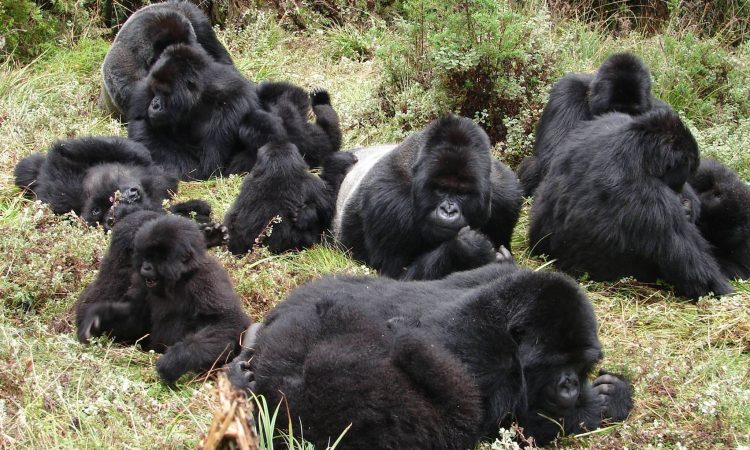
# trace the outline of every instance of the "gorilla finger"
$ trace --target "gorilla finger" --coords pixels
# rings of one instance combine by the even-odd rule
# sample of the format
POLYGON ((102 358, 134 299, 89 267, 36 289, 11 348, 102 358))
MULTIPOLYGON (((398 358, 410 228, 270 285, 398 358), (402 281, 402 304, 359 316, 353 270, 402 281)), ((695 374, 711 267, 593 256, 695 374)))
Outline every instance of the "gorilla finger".
POLYGON ((601 395, 609 395, 613 393, 616 389, 615 385, 602 383, 602 384, 597 385, 593 388, 601 395))
POLYGON ((617 384, 623 382, 619 378, 613 375, 607 373, 605 374, 600 376, 595 379, 592 384, 595 387, 601 384, 617 384))

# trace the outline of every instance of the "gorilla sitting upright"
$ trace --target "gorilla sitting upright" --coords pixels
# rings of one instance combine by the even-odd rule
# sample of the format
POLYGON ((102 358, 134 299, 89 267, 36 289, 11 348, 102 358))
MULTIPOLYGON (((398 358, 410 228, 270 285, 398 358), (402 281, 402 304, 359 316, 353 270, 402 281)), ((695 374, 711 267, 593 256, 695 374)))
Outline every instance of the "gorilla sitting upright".
POLYGON ((632 408, 632 391, 626 379, 603 371, 592 383, 587 379, 602 355, 592 306, 573 280, 559 273, 532 272, 504 262, 450 275, 442 280, 406 282, 386 278, 330 277, 301 286, 268 314, 262 327, 252 327, 246 350, 230 365, 230 379, 234 385, 278 402, 280 390, 286 395, 293 422, 311 426, 303 430, 319 439, 338 436, 342 424, 352 422, 352 428, 341 443, 360 443, 365 436, 395 435, 403 440, 388 448, 444 448, 422 433, 435 425, 435 415, 459 415, 455 420, 465 420, 467 402, 447 413, 442 402, 466 395, 469 378, 478 386, 483 417, 475 422, 475 436, 496 434, 499 426, 509 426, 514 419, 539 446, 552 441, 561 431, 565 434, 596 430, 605 419, 624 420, 632 408), (365 370, 380 364, 384 349, 357 354, 358 345, 379 348, 384 339, 398 345, 397 334, 416 333, 435 357, 445 350, 459 360, 470 376, 442 384, 442 374, 424 360, 430 352, 411 362, 422 366, 410 373, 415 388, 434 402, 416 404, 430 412, 417 419, 388 403, 393 396, 403 395, 403 404, 413 402, 409 388, 396 385, 382 398, 368 396, 368 411, 390 408, 385 418, 350 408, 360 402, 360 396, 379 391, 389 382, 365 370), (329 339, 339 334, 352 335, 347 342, 360 342, 352 350, 329 339), (327 311, 342 308, 352 312, 329 318, 327 311), (345 353, 344 363, 330 356, 333 350, 345 353), (352 325, 352 316, 370 325, 352 325), (332 380, 314 378, 328 373, 332 380), (402 427, 412 430, 413 435, 405 434, 402 427), (319 402, 330 407, 317 408, 319 402))
POLYGON ((405 279, 438 279, 451 272, 470 269, 493 261, 501 245, 509 250, 512 231, 517 220, 522 199, 517 179, 511 170, 491 156, 489 139, 484 131, 470 119, 450 115, 431 123, 426 129, 411 136, 400 144, 361 149, 353 151, 359 160, 345 178, 338 197, 333 231, 340 242, 352 255, 390 277, 405 279))

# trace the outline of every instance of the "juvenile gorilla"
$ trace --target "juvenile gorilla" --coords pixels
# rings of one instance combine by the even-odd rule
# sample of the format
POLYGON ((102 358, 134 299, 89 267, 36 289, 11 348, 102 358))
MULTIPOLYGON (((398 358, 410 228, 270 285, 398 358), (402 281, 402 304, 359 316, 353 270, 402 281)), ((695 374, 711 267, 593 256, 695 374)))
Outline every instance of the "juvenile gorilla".
POLYGON ((669 106, 652 96, 650 73, 642 61, 632 54, 620 53, 611 56, 605 60, 595 74, 570 73, 554 84, 536 129, 536 137, 533 156, 526 157, 518 168, 518 174, 526 196, 532 196, 547 172, 550 162, 570 131, 581 123, 608 112, 620 112, 631 115, 640 115, 654 108, 669 108, 669 106))
MULTIPOLYGON (((317 448, 326 448, 351 424, 337 448, 348 449, 376 448, 381 449, 451 449, 462 450, 473 447, 478 439, 478 425, 482 417, 480 395, 477 387, 461 362, 443 347, 427 338, 420 330, 410 329, 371 315, 351 304, 322 299, 311 305, 311 315, 276 316, 277 321, 265 328, 253 361, 254 371, 253 391, 264 396, 270 405, 284 404, 298 428, 297 435, 302 435, 317 448)), ((247 367, 247 362, 240 357, 232 365, 233 381, 247 387, 245 376, 251 373, 237 369, 247 367)))
POLYGON ((202 180, 221 173, 229 163, 234 154, 243 150, 240 131, 245 115, 259 106, 254 84, 247 80, 232 67, 215 61, 201 46, 176 44, 168 47, 163 51, 145 78, 137 83, 134 88, 128 113, 128 136, 148 147, 155 162, 174 171, 182 179, 195 179, 202 180))
POLYGON ((744 279, 750 277, 750 187, 744 182, 730 169, 716 160, 702 160, 697 171, 689 180, 700 200, 700 213, 697 227, 712 246, 713 252, 725 276, 731 279, 735 278, 744 279))
POLYGON ((454 271, 467 270, 493 261, 500 246, 510 249, 511 234, 517 220, 522 199, 517 179, 509 168, 491 157, 489 140, 485 132, 470 119, 454 116, 447 116, 432 123, 424 130, 411 136, 399 145, 367 148, 355 151, 358 161, 343 181, 337 201, 334 232, 343 246, 351 251, 353 256, 390 277, 406 279, 436 279, 454 271))
POLYGON ((43 202, 48 203, 56 214, 64 214, 73 211, 91 225, 98 223, 107 226, 111 225, 116 205, 138 209, 161 209, 161 202, 177 190, 177 178, 153 164, 148 150, 138 143, 120 137, 85 137, 56 142, 46 154, 35 153, 20 161, 15 168, 15 183, 43 202))
MULTIPOLYGON (((133 234, 134 224, 143 221, 134 236, 130 284, 123 297, 113 290, 109 291, 114 297, 91 297, 96 293, 101 295, 106 292, 85 291, 78 303, 78 337, 84 343, 94 336, 109 334, 119 341, 132 342, 139 339, 144 348, 163 353, 157 362, 157 371, 165 382, 175 382, 183 373, 204 371, 231 359, 238 348, 240 334, 252 322, 242 310, 239 297, 235 294, 228 275, 219 262, 207 254, 204 238, 196 223, 180 216, 168 215, 147 218, 148 211, 126 216, 122 234, 113 237, 112 251, 117 250, 120 258, 127 256, 127 245, 121 240, 133 234)), ((124 275, 123 264, 108 255, 108 265, 103 264, 98 278, 115 281, 124 275)))
POLYGON ((257 162, 244 180, 239 194, 225 217, 224 223, 229 231, 228 249, 236 255, 249 251, 263 230, 278 216, 282 221, 273 224, 271 234, 260 239, 261 243, 268 246, 272 252, 279 253, 289 250, 307 248, 320 241, 321 235, 330 226, 336 197, 340 183, 349 168, 357 160, 351 153, 337 152, 329 156, 325 163, 321 177, 311 174, 295 145, 283 140, 273 140, 259 149, 257 162))
MULTIPOLYGON (((482 404, 482 417, 475 424, 479 436, 496 434, 499 426, 509 426, 514 418, 524 430, 524 435, 533 437, 539 446, 551 442, 561 430, 566 434, 598 429, 604 419, 624 420, 632 408, 632 389, 624 378, 603 371, 591 384, 587 378, 602 355, 595 318, 589 301, 573 281, 565 275, 522 270, 510 263, 497 263, 450 275, 442 280, 406 282, 383 278, 329 277, 302 286, 269 313, 247 349, 230 366, 231 379, 234 384, 268 396, 285 380, 293 386, 295 398, 304 398, 313 385, 295 381, 308 376, 302 365, 317 341, 313 338, 346 326, 344 319, 333 327, 320 324, 320 305, 328 302, 355 310, 374 327, 385 321, 402 325, 405 333, 414 332, 437 352, 445 349, 460 361, 478 386, 482 404)), ((322 401, 335 402, 342 391, 357 388, 363 393, 385 385, 381 379, 368 377, 368 372, 340 372, 348 377, 348 383, 317 395, 333 397, 322 401)), ((355 419, 356 413, 339 407, 316 410, 320 417, 314 420, 337 423, 355 419)), ((426 395, 439 399, 441 394, 453 396, 470 387, 459 379, 438 390, 424 389, 426 395)), ((387 434, 399 423, 400 417, 394 418, 372 431, 387 434)), ((435 383, 442 382, 430 367, 420 374, 435 383)), ((418 448, 442 448, 428 441, 418 448)), ((407 388, 390 394, 409 396, 407 388)), ((366 356, 359 356, 361 365, 368 364, 366 356)), ((411 448, 396 443, 392 448, 411 448)), ((348 399, 338 398, 343 405, 348 399)), ((444 410, 432 409, 442 415, 444 410)), ((367 335, 360 338, 368 343, 367 335)))
POLYGON ((131 15, 119 31, 104 60, 102 71, 103 84, 99 105, 119 118, 125 118, 135 84, 144 78, 163 50, 170 45, 179 43, 201 47, 217 62, 231 66, 233 63, 227 51, 218 40, 208 19, 198 7, 189 1, 169 1, 161 3, 155 3, 142 8, 131 15))
POLYGON ((646 283, 661 279, 673 285, 678 294, 693 298, 712 292, 718 296, 732 291, 711 252, 710 246, 688 215, 682 198, 674 192, 682 192, 687 178, 698 167, 699 151, 694 138, 675 113, 668 109, 660 109, 639 116, 611 113, 585 123, 571 132, 558 149, 547 174, 539 187, 531 212, 529 238, 533 254, 546 254, 555 259, 557 267, 566 272, 578 275, 588 273, 593 280, 610 280, 632 276, 646 283))

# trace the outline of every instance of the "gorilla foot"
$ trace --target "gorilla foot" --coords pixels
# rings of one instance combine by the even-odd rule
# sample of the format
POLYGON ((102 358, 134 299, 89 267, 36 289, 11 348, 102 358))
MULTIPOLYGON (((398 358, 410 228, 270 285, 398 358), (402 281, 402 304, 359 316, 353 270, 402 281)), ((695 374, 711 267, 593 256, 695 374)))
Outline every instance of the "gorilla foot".
POLYGON ((313 106, 325 104, 326 105, 330 105, 330 96, 326 89, 318 87, 313 89, 310 93, 311 101, 313 106))
POLYGON ((202 227, 202 229, 206 243, 207 248, 222 246, 226 246, 229 239, 229 231, 227 227, 220 223, 213 224, 209 224, 202 227))

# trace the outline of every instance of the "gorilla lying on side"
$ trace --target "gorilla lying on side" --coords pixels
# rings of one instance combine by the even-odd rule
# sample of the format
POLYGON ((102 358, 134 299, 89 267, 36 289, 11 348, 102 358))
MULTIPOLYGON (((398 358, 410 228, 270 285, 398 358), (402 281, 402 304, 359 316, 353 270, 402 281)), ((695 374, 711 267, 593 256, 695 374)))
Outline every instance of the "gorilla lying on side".
POLYGON ((37 153, 20 160, 15 169, 15 184, 32 193, 41 201, 49 204, 56 214, 64 214, 73 211, 91 225, 100 224, 109 226, 114 215, 113 207, 118 204, 140 209, 161 209, 162 201, 177 191, 177 178, 152 163, 148 149, 137 143, 120 137, 85 137, 56 142, 46 154, 37 153))
POLYGON ((282 222, 273 224, 271 235, 262 238, 261 243, 268 246, 272 252, 279 253, 289 250, 307 248, 320 241, 321 234, 329 228, 333 213, 334 205, 339 186, 347 171, 357 160, 352 153, 335 152, 326 159, 321 177, 311 174, 296 146, 282 138, 284 132, 279 129, 279 136, 259 149, 257 162, 243 181, 240 193, 227 213, 224 222, 229 231, 228 249, 235 254, 241 254, 249 251, 263 230, 278 216, 282 222))
MULTIPOLYGON (((323 299, 311 304, 310 315, 279 316, 277 321, 265 328, 256 358, 254 391, 264 395, 270 405, 284 404, 298 428, 296 432, 317 448, 326 448, 351 424, 337 448, 348 449, 376 448, 381 449, 425 449, 430 448, 464 450, 473 447, 478 439, 478 424, 482 418, 480 393, 472 378, 458 359, 419 330, 402 326, 395 321, 389 322, 358 308, 356 304, 323 299)), ((233 363, 230 379, 237 377, 244 384, 246 374, 237 363, 233 363)))
POLYGON ((494 261, 496 251, 501 245, 509 250, 512 231, 517 220, 522 199, 518 182, 513 172, 490 155, 490 142, 485 132, 470 119, 454 116, 447 116, 433 122, 424 130, 411 136, 399 145, 360 149, 354 152, 359 161, 344 179, 337 202, 334 231, 341 244, 352 252, 352 256, 377 269, 386 276, 405 279, 438 279, 451 272, 470 269, 494 261))
POLYGON ((640 59, 631 54, 617 53, 605 60, 595 74, 571 73, 563 77, 553 85, 549 98, 536 129, 536 137, 533 156, 526 157, 518 168, 518 174, 526 196, 532 196, 547 172, 551 160, 569 132, 583 122, 608 112, 620 112, 635 116, 649 111, 653 108, 670 108, 665 104, 651 95, 651 77, 647 68, 640 59))
POLYGON ((76 305, 79 341, 86 342, 92 337, 109 334, 117 341, 131 343, 137 341, 146 349, 152 349, 163 354, 157 362, 157 371, 165 382, 175 382, 183 373, 203 371, 223 364, 235 355, 242 331, 250 325, 250 319, 242 310, 239 297, 235 294, 228 275, 219 262, 206 253, 206 242, 195 222, 179 216, 160 214, 148 211, 140 211, 129 215, 116 225, 109 251, 103 262, 96 280, 83 292, 76 305))
POLYGON ((146 77, 147 73, 162 51, 169 45, 179 43, 202 47, 218 63, 233 65, 230 55, 218 40, 208 19, 199 7, 188 1, 168 1, 161 3, 155 3, 142 8, 131 15, 119 31, 103 62, 102 71, 103 85, 99 103, 101 107, 122 119, 128 110, 133 88, 138 81, 146 77))
POLYGON ((703 235, 713 247, 713 252, 725 276, 731 279, 736 278, 745 279, 750 277, 750 188, 732 170, 715 160, 702 160, 697 171, 690 179, 690 183, 700 198, 700 213, 698 221, 698 227, 703 235))
MULTIPOLYGON (((414 372, 408 371, 416 389, 433 402, 423 405, 431 414, 422 413, 423 420, 401 418, 402 408, 373 396, 367 409, 388 408, 387 420, 353 410, 350 405, 359 403, 360 394, 387 389, 389 396, 404 396, 401 405, 412 404, 413 393, 406 388, 390 389, 388 381, 365 370, 369 365, 386 363, 357 348, 348 354, 346 345, 328 342, 331 335, 354 333, 348 340, 364 345, 383 346, 376 333, 398 344, 400 335, 419 337, 437 358, 445 349, 460 361, 480 390, 483 417, 475 422, 477 436, 496 434, 499 426, 508 426, 514 419, 540 446, 552 441, 560 431, 574 433, 599 428, 605 418, 624 420, 632 408, 632 390, 625 378, 603 372, 591 384, 587 378, 602 355, 592 305, 569 276, 524 270, 511 263, 495 263, 433 281, 404 282, 385 278, 329 277, 301 286, 266 316, 263 326, 253 326, 246 350, 228 366, 233 385, 279 401, 279 390, 285 394, 296 424, 300 415, 305 435, 322 439, 339 434, 341 424, 354 423, 343 442, 358 442, 366 436, 393 435, 406 441, 391 448, 443 448, 421 433, 436 425, 433 418, 466 412, 466 403, 446 414, 444 401, 465 397, 473 386, 466 379, 442 380, 432 364, 412 359, 414 372), (325 311, 347 306, 348 315, 328 318, 325 311), (346 354, 344 365, 330 354, 334 351, 346 354), (404 329, 385 330, 385 321, 404 329), (398 427, 416 430, 413 437, 398 427), (366 323, 348 322, 353 315, 366 323), (318 375, 330 376, 331 380, 313 378, 318 375), (319 403, 336 406, 318 408, 319 403)), ((472 436, 465 432, 457 437, 472 436)))
POLYGON ((644 282, 652 282, 660 278, 673 285, 679 294, 693 298, 712 292, 718 296, 732 291, 711 252, 710 246, 695 224, 687 217, 683 197, 679 196, 688 177, 698 167, 699 151, 694 138, 675 113, 668 109, 659 109, 639 116, 611 113, 583 124, 571 132, 556 152, 547 174, 540 185, 531 211, 529 238, 533 254, 546 254, 555 259, 558 269, 576 275, 588 273, 593 280, 612 280, 631 275, 644 282))
POLYGON ((166 47, 145 78, 137 83, 134 88, 128 112, 128 136, 146 146, 150 151, 155 162, 173 170, 182 179, 206 179, 221 172, 230 161, 232 156, 243 149, 240 137, 240 129, 245 114, 260 107, 254 84, 247 80, 231 66, 216 62, 201 46, 178 44, 166 47))

